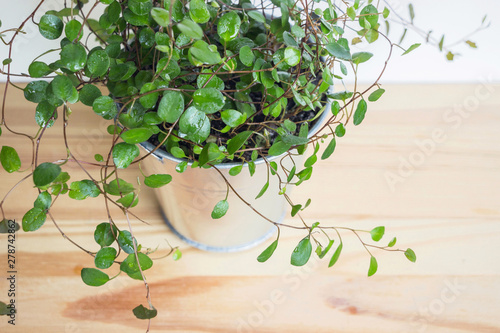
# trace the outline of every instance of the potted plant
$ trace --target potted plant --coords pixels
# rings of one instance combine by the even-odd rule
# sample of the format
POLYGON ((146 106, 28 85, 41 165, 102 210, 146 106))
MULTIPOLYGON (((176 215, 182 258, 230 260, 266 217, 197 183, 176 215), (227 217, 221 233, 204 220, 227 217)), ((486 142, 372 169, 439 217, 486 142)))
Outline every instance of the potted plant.
MULTIPOLYGON (((138 203, 138 188, 142 185, 158 188, 160 197, 168 205, 164 212, 171 227, 195 246, 218 250, 243 249, 277 231, 277 237, 256 260, 264 263, 277 248, 280 232, 283 227, 302 229, 304 234, 291 256, 291 265, 305 265, 314 251, 321 258, 328 256, 329 266, 336 264, 343 247, 340 230, 356 233, 369 255, 369 277, 377 271, 377 262, 370 249, 401 251, 412 263, 417 259, 412 249, 395 249, 396 237, 383 245, 377 245, 386 230, 382 225, 363 231, 308 222, 299 217, 311 202, 295 203, 289 191, 309 179, 317 162, 331 156, 348 123, 361 124, 369 104, 378 100, 384 93, 379 81, 395 46, 380 29, 391 13, 388 8, 373 3, 277 0, 259 2, 219 0, 100 0, 92 4, 82 0, 45 13, 38 13, 42 1, 18 29, 13 29, 9 41, 9 58, 4 60, 7 89, 19 88, 11 82, 10 62, 16 60, 11 48, 27 21, 36 17, 39 32, 45 39, 61 41, 56 61, 45 62, 43 57, 36 57, 27 70, 32 81, 24 88, 24 94, 36 110, 35 119, 41 130, 33 140, 34 159, 23 180, 32 182, 39 194, 22 219, 22 230, 30 232, 42 227, 52 206, 59 196, 67 195, 76 200, 99 196, 109 205, 120 206, 124 216, 111 216, 95 227, 96 249, 83 250, 95 257, 95 268, 84 268, 80 274, 87 285, 100 286, 112 279, 103 271, 114 264, 133 279, 145 280, 144 272, 154 264, 135 236, 128 215, 138 203), (96 154, 93 161, 81 161, 75 158, 67 141, 66 126, 71 120, 71 106, 81 102, 109 122, 109 147, 107 156, 96 154), (370 51, 353 52, 354 45, 361 43, 369 46, 376 42, 387 44, 388 55, 380 74, 366 90, 331 89, 349 75, 355 78, 373 55, 370 51), (68 155, 58 161, 48 161, 37 153, 43 134, 61 126, 68 155), (102 177, 74 180, 65 170, 65 163, 74 163, 83 169, 91 167, 100 168, 102 177), (141 165, 138 184, 120 178, 119 170, 135 164, 141 165), (298 218, 302 225, 286 225, 280 220, 285 204, 289 206, 289 214, 298 218), (193 231, 193 210, 199 211, 196 224, 205 223, 201 230, 193 231), (118 228, 114 221, 119 218, 129 220, 129 228, 118 228), (217 227, 212 219, 226 219, 211 236, 210 229, 217 227), (200 193, 205 201, 197 207, 194 193, 200 193), (240 230, 249 225, 259 225, 255 232, 240 230), (231 241, 221 246, 213 245, 223 238, 231 241)), ((15 148, 3 144, 0 159, 5 172, 14 173, 22 167, 15 148)), ((141 305, 132 310, 139 319, 152 319, 157 313, 148 297, 148 307, 141 305)), ((10 191, 1 201, 2 227, 12 233, 13 228, 4 210, 10 191)), ((8 126, 7 110, 2 109, 2 130, 23 136, 8 126)), ((400 52, 406 55, 421 44, 414 44, 400 52)), ((181 258, 179 249, 171 248, 174 259, 181 258)))

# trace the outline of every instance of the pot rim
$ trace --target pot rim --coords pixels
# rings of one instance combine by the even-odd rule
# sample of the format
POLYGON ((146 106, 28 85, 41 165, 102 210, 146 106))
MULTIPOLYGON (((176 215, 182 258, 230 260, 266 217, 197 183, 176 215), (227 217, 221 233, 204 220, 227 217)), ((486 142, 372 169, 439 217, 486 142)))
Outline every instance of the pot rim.
MULTIPOLYGON (((318 132, 320 128, 323 124, 326 118, 330 111, 331 105, 331 100, 328 99, 323 112, 309 131, 308 138, 312 137, 314 135, 318 132)), ((161 149, 157 149, 152 155, 161 161, 164 159, 170 160, 176 163, 179 163, 187 161, 190 167, 194 161, 183 158, 179 158, 175 157, 166 151, 161 149)), ((215 165, 219 169, 229 169, 233 167, 242 165, 241 162, 225 162, 215 165)), ((145 141, 138 144, 148 152, 152 151, 156 146, 147 141, 145 141)), ((264 158, 261 157, 253 162, 257 165, 264 163, 264 158)), ((265 158, 269 161, 271 161, 282 156, 282 155, 265 158)), ((248 161, 243 164, 243 166, 248 165, 248 161)))

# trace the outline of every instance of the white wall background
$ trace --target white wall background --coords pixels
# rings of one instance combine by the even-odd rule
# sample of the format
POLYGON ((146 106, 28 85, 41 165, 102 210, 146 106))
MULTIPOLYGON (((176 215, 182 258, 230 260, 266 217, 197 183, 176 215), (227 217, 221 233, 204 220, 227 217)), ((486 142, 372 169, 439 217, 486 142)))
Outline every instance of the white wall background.
MULTIPOLYGON (((444 32, 447 42, 456 41, 467 35, 479 26, 484 15, 489 14, 487 21, 491 22, 490 27, 470 37, 478 45, 478 49, 472 49, 463 43, 453 49, 460 54, 452 63, 446 60, 444 54, 439 52, 437 48, 425 45, 425 41, 414 33, 409 32, 403 43, 404 48, 416 42, 422 42, 422 47, 409 54, 401 57, 402 50, 395 49, 391 62, 382 79, 381 83, 457 83, 487 81, 500 82, 500 21, 497 17, 500 12, 500 0, 480 0, 476 1, 458 0, 413 0, 416 16, 414 23, 423 30, 433 30, 432 36, 439 38, 444 32)), ((45 49, 48 43, 56 49, 59 45, 58 41, 47 41, 37 34, 32 34, 38 30, 32 23, 25 28, 28 34, 20 38, 13 50, 12 73, 26 72, 31 61, 45 49)), ((30 14, 39 0, 0 0, 1 9, 0 18, 2 22, 1 30, 16 27, 30 14)), ((360 65, 360 81, 365 83, 378 76, 384 57, 380 56, 367 63, 360 65)), ((405 18, 409 18, 407 6, 410 0, 387 0, 391 6, 405 18)), ((46 0, 41 13, 53 9, 65 0, 46 0)), ((393 23, 390 35, 394 41, 398 40, 402 29, 393 23)), ((7 47, 0 43, 0 61, 8 57, 7 47)), ((380 41, 374 47, 381 48, 387 45, 380 41)), ((357 49, 371 51, 363 45, 357 49)), ((45 56, 43 60, 50 62, 50 56, 45 56)), ((5 81, 5 76, 0 76, 0 81, 5 81)))

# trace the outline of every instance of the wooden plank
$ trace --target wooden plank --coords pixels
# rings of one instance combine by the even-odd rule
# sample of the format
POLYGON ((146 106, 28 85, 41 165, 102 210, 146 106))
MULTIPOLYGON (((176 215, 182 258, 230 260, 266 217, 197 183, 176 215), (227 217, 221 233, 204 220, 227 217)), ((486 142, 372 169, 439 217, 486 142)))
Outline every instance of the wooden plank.
MULTIPOLYGON (((359 127, 349 126, 345 137, 338 140, 337 150, 330 160, 319 162, 311 180, 292 194, 295 201, 314 200, 303 216, 310 222, 367 229, 380 225, 388 227, 384 242, 397 235, 399 246, 415 248, 418 257, 417 264, 411 264, 400 254, 376 252, 380 270, 374 277, 366 278, 369 258, 354 236, 346 232, 344 254, 334 268, 327 269, 327 261, 312 260, 306 267, 298 268, 289 266, 290 253, 303 235, 296 231, 284 230, 277 252, 266 264, 254 260, 270 241, 252 250, 230 254, 207 253, 190 248, 176 239, 163 223, 152 189, 141 190, 141 203, 134 211, 151 225, 135 223, 135 233, 145 246, 158 247, 158 258, 167 252, 166 240, 182 248, 183 258, 176 263, 170 258, 156 260, 147 276, 159 315, 152 323, 152 331, 193 332, 500 332, 500 286, 500 254, 500 132, 498 128, 500 117, 500 85, 478 85, 415 85, 386 87, 387 93, 379 103, 371 104, 365 122, 359 127), (437 141, 432 131, 442 131, 437 141)), ((146 323, 134 319, 131 309, 140 303, 146 304, 144 285, 121 276, 100 288, 84 286, 79 276, 80 268, 92 266, 92 259, 63 239, 53 224, 48 222, 36 233, 19 232, 17 240, 18 280, 16 300, 19 310, 15 327, 7 324, 5 317, 0 317, 0 330, 8 332, 135 332, 146 329, 146 323)), ((58 223, 73 240, 96 250, 92 237, 94 225, 105 218, 101 200, 91 199, 83 203, 60 197, 61 203, 52 211, 58 223)), ((72 115, 70 144, 79 157, 91 157, 95 148, 104 147, 106 125, 88 108, 75 106, 72 115)), ((21 93, 13 91, 7 103, 9 112, 8 124, 15 130, 35 133, 34 104, 23 103, 21 93)), ((37 195, 28 184, 22 184, 7 201, 6 214, 19 220, 37 195)), ((47 133, 41 148, 49 161, 65 157, 59 125, 47 133)), ((13 146, 20 151, 25 167, 30 161, 29 139, 13 136, 3 129, 0 144, 13 146)), ((7 299, 6 238, 0 236, 0 300, 7 299)), ((16 181, 1 172, 0 194, 4 195, 16 181)), ((86 175, 70 164, 77 180, 86 175)), ((123 177, 133 177, 136 170, 125 170, 123 177)), ((287 218, 286 223, 298 223, 295 219, 287 218)))

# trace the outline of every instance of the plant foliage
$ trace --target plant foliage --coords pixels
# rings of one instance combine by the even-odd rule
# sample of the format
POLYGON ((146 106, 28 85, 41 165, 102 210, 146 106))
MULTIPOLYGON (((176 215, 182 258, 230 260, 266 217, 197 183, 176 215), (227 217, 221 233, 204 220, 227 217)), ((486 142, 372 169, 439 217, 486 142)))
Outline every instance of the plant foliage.
MULTIPOLYGON (((366 90, 333 89, 334 85, 349 77, 354 78, 376 58, 368 51, 373 43, 383 43, 389 51, 379 68, 382 75, 395 47, 403 49, 399 54, 409 54, 421 44, 401 47, 407 28, 413 27, 414 9, 410 7, 410 21, 401 20, 406 30, 399 43, 393 43, 380 28, 384 24, 388 29, 391 9, 378 2, 362 2, 274 0, 270 1, 188 0, 100 0, 93 4, 88 1, 65 1, 62 9, 40 13, 39 5, 18 28, 0 32, 0 36, 11 52, 14 44, 27 22, 39 14, 38 33, 47 40, 59 40, 59 49, 46 52, 58 54, 56 61, 47 61, 44 54, 34 59, 27 70, 32 81, 23 89, 25 98, 32 103, 40 130, 35 136, 24 135, 32 140, 36 153, 46 129, 61 125, 68 154, 63 160, 43 162, 35 152, 29 168, 33 184, 40 194, 21 220, 23 231, 35 231, 44 225, 57 196, 66 195, 75 200, 101 199, 121 207, 128 221, 130 208, 138 204, 140 183, 155 188, 168 185, 173 177, 167 174, 141 175, 138 183, 131 183, 118 177, 118 170, 142 162, 137 144, 148 140, 182 161, 175 169, 182 173, 192 160, 192 167, 214 167, 223 162, 240 162, 228 172, 236 177, 247 164, 251 176, 255 171, 255 160, 264 158, 268 169, 268 178, 257 198, 268 190, 270 177, 279 177, 280 191, 291 205, 291 216, 299 216, 312 200, 295 205, 286 193, 286 187, 297 186, 310 178, 318 158, 326 159, 333 155, 338 139, 345 135, 349 122, 359 126, 368 114, 369 104, 380 99, 385 91, 380 87, 379 76, 366 90), (84 161, 101 167, 101 177, 70 181, 65 164, 76 161, 81 168, 85 167, 74 156, 67 140, 66 125, 71 119, 71 109, 75 103, 82 103, 109 123, 109 155, 95 154, 95 161, 84 161), (305 154, 307 145, 314 150, 304 163, 294 163, 294 168, 280 170, 282 160, 305 154), (309 129, 322 116, 322 134, 309 133, 309 129), (354 52, 358 43, 365 45, 364 52, 354 52)), ((101 286, 113 278, 101 270, 115 265, 132 279, 144 279, 144 272, 153 265, 149 251, 143 249, 134 236, 132 227, 121 231, 109 214, 108 220, 97 225, 94 234, 96 250, 84 250, 95 257, 95 268, 82 268, 81 277, 88 286, 101 286)), ((307 263, 314 249, 320 258, 325 257, 338 237, 339 243, 329 260, 329 267, 336 263, 344 247, 339 230, 370 234, 372 240, 378 242, 385 233, 384 227, 363 231, 346 228, 324 227, 317 222, 310 225, 303 220, 305 235, 291 254, 291 265, 301 266, 307 263), (327 237, 324 249, 320 235, 327 237)), ((15 173, 21 169, 21 160, 15 148, 7 145, 1 147, 0 162, 6 173, 15 173)), ((139 305, 132 311, 139 319, 151 319, 158 313, 148 298, 149 308, 139 305)), ((212 219, 221 218, 231 208, 226 196, 213 208, 212 219)), ((279 233, 277 238, 258 258, 259 262, 267 261, 278 247, 279 233)), ((3 63, 8 86, 12 85, 9 56, 3 63)), ((370 260, 369 275, 374 275, 379 265, 369 250, 370 260)), ((10 132, 20 135, 8 127, 6 113, 3 109, 1 125, 10 132)), ((401 249, 410 261, 416 261, 415 252, 401 249)), ((453 53, 444 46, 444 35, 437 45, 453 57, 453 53)), ((182 253, 176 248, 171 248, 174 259, 180 259, 182 253)), ((364 247, 388 248, 367 244, 359 237, 364 247)), ((468 40, 467 44, 475 48, 476 44, 468 40)), ((396 237, 387 246, 395 246, 396 237)), ((3 216, 4 199, 0 204, 3 216)))

